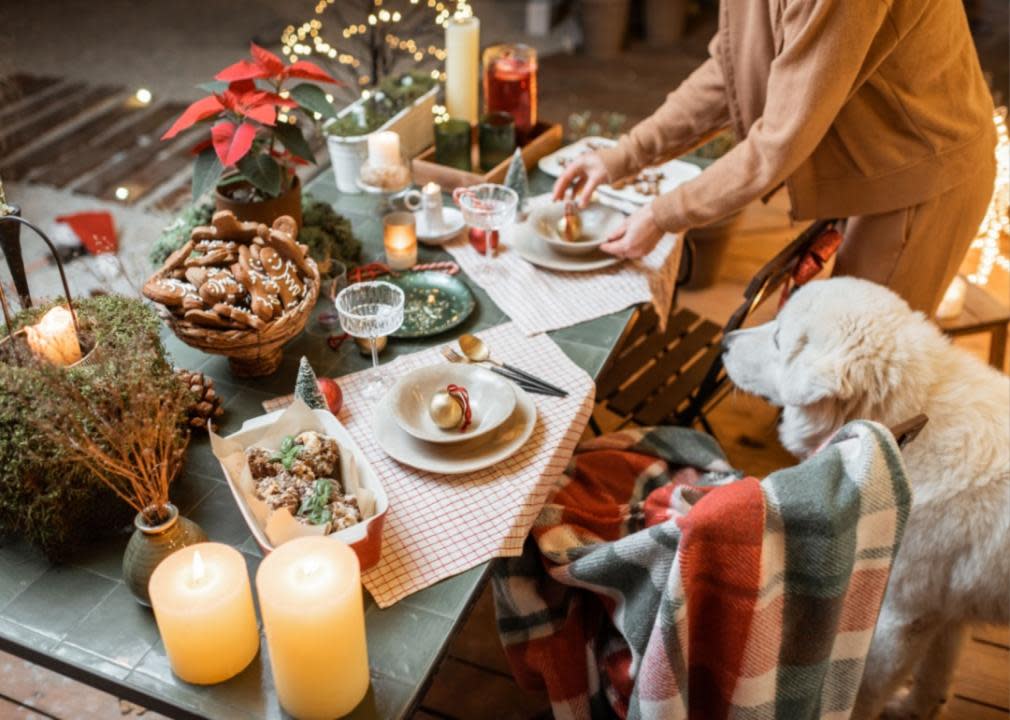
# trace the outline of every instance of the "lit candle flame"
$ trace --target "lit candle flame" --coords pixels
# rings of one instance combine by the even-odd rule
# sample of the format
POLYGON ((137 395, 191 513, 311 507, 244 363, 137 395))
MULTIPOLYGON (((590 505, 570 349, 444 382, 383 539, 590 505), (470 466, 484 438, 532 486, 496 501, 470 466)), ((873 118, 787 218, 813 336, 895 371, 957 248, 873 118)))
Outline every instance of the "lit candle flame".
POLYGON ((193 552, 192 565, 192 574, 191 578, 194 583, 200 583, 204 578, 206 574, 205 564, 199 551, 198 550, 193 552))

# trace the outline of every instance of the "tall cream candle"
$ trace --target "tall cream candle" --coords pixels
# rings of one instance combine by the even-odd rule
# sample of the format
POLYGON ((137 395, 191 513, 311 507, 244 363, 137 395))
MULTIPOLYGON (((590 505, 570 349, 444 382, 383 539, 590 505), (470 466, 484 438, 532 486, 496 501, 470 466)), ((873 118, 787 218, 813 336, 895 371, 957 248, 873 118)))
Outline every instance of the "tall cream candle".
POLYGON ((25 327, 26 339, 32 351, 37 357, 59 366, 68 366, 80 360, 82 356, 79 340, 74 325, 72 313, 66 308, 61 306, 55 306, 46 312, 37 324, 25 327))
POLYGON ((446 93, 446 110, 451 117, 465 119, 472 125, 476 125, 478 118, 479 51, 479 36, 480 24, 478 18, 472 17, 455 17, 450 19, 446 27, 445 51, 446 93))
POLYGON ((263 560, 257 574, 256 582, 275 686, 280 703, 287 712, 301 720, 327 720, 347 714, 362 700, 368 689, 369 677, 360 571, 357 556, 346 544, 328 537, 303 537, 285 542, 263 560))
POLYGON ((157 565, 149 584, 151 605, 173 672, 184 681, 196 684, 213 684, 229 679, 247 667, 259 650, 259 637, 246 564, 241 554, 232 547, 218 543, 199 543, 177 551, 157 565))

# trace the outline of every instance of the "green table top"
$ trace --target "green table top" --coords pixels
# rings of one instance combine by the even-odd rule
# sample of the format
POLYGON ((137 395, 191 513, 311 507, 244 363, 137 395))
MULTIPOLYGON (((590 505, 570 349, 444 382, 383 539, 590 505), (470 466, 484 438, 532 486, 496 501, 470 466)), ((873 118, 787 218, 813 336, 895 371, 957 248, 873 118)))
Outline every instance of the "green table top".
MULTIPOLYGON (((91 547, 77 562, 55 567, 21 542, 0 540, 0 648, 171 716, 284 718, 274 694, 265 641, 254 663, 236 678, 213 687, 186 685, 172 674, 151 612, 134 601, 121 579, 121 560, 128 536, 124 535, 91 547)), ((420 699, 454 631, 460 627, 485 580, 490 566, 486 563, 407 597, 387 610, 380 610, 366 594, 366 625, 372 688, 352 718, 405 718, 420 699)), ((166 330, 162 336, 176 366, 201 370, 213 378, 226 406, 222 435, 237 431, 245 420, 263 413, 262 400, 292 392, 300 356, 307 356, 320 376, 339 376, 366 368, 370 363, 349 341, 334 353, 321 338, 303 334, 286 348, 283 364, 274 375, 247 381, 230 376, 225 357, 208 355, 182 344, 166 330)), ((212 540, 235 546, 243 553, 253 578, 262 556, 235 504, 204 434, 194 436, 184 474, 173 488, 172 497, 183 514, 200 524, 212 540)), ((596 377, 624 329, 631 311, 627 310, 550 334, 575 363, 596 377)), ((375 196, 339 194, 328 169, 309 185, 309 191, 348 217, 364 246, 364 261, 382 258, 381 221, 375 196)), ((477 331, 508 320, 480 288, 471 282, 478 304, 470 319, 449 334, 477 331)), ((417 351, 433 343, 422 339, 393 341, 380 360, 417 351)), ((446 252, 421 246, 419 263, 448 258, 446 252)), ((535 193, 549 189, 551 179, 537 171, 531 179, 535 193)))

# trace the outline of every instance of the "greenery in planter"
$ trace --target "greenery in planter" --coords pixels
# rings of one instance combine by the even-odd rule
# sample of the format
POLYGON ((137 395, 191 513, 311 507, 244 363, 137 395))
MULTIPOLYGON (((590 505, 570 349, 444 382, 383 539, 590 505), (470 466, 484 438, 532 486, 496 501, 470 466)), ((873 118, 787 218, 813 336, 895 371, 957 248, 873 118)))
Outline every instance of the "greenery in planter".
POLYGON ((400 75, 386 78, 372 91, 359 102, 360 111, 354 110, 345 113, 327 125, 326 130, 329 134, 344 137, 361 136, 375 131, 434 87, 438 83, 430 74, 423 71, 411 71, 400 75))
MULTIPOLYGON (((317 263, 323 278, 329 277, 333 260, 339 260, 349 266, 357 263, 360 259, 361 243, 355 236, 349 220, 335 211, 329 204, 318 201, 306 192, 303 196, 302 226, 299 231, 298 241, 308 246, 310 255, 317 263)), ((154 267, 161 267, 169 255, 183 245, 189 239, 193 227, 209 225, 215 209, 214 203, 208 199, 187 207, 162 233, 150 250, 149 259, 154 267)))
POLYGON ((333 118, 337 113, 326 94, 316 83, 341 84, 315 64, 303 60, 287 65, 280 57, 252 43, 250 52, 253 59, 239 61, 215 75, 216 82, 204 87, 212 94, 191 104, 161 138, 168 141, 199 122, 211 125, 209 136, 194 149, 197 154, 193 175, 193 196, 196 201, 215 186, 235 200, 246 202, 278 197, 291 188, 297 164, 315 163, 314 155, 297 122, 312 123, 324 117, 333 118), (292 78, 310 81, 287 87, 286 82, 292 78))
MULTIPOLYGON (((21 536, 56 562, 70 556, 77 548, 98 537, 128 525, 135 512, 79 463, 70 462, 66 451, 43 439, 37 430, 38 423, 53 422, 45 409, 51 402, 26 402, 25 398, 44 398, 49 388, 44 370, 35 364, 21 366, 0 361, 0 468, 0 533, 21 536)), ((126 371, 153 389, 177 382, 159 340, 159 318, 141 301, 112 295, 84 299, 75 304, 82 332, 95 338, 103 354, 119 358, 126 371)), ((121 380, 93 369, 79 368, 64 371, 84 396, 123 391, 121 380)), ((52 305, 46 305, 19 312, 11 322, 16 329, 36 322, 52 305)))

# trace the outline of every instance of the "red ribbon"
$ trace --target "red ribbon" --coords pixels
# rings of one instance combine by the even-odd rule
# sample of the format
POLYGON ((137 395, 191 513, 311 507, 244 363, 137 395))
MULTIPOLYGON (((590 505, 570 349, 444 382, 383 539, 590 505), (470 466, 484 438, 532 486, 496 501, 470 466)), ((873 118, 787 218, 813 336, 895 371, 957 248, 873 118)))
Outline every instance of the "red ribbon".
POLYGON ((465 387, 453 384, 449 384, 446 389, 447 393, 459 403, 463 412, 463 422, 460 428, 460 432, 464 432, 471 423, 472 419, 472 413, 468 393, 465 387))

